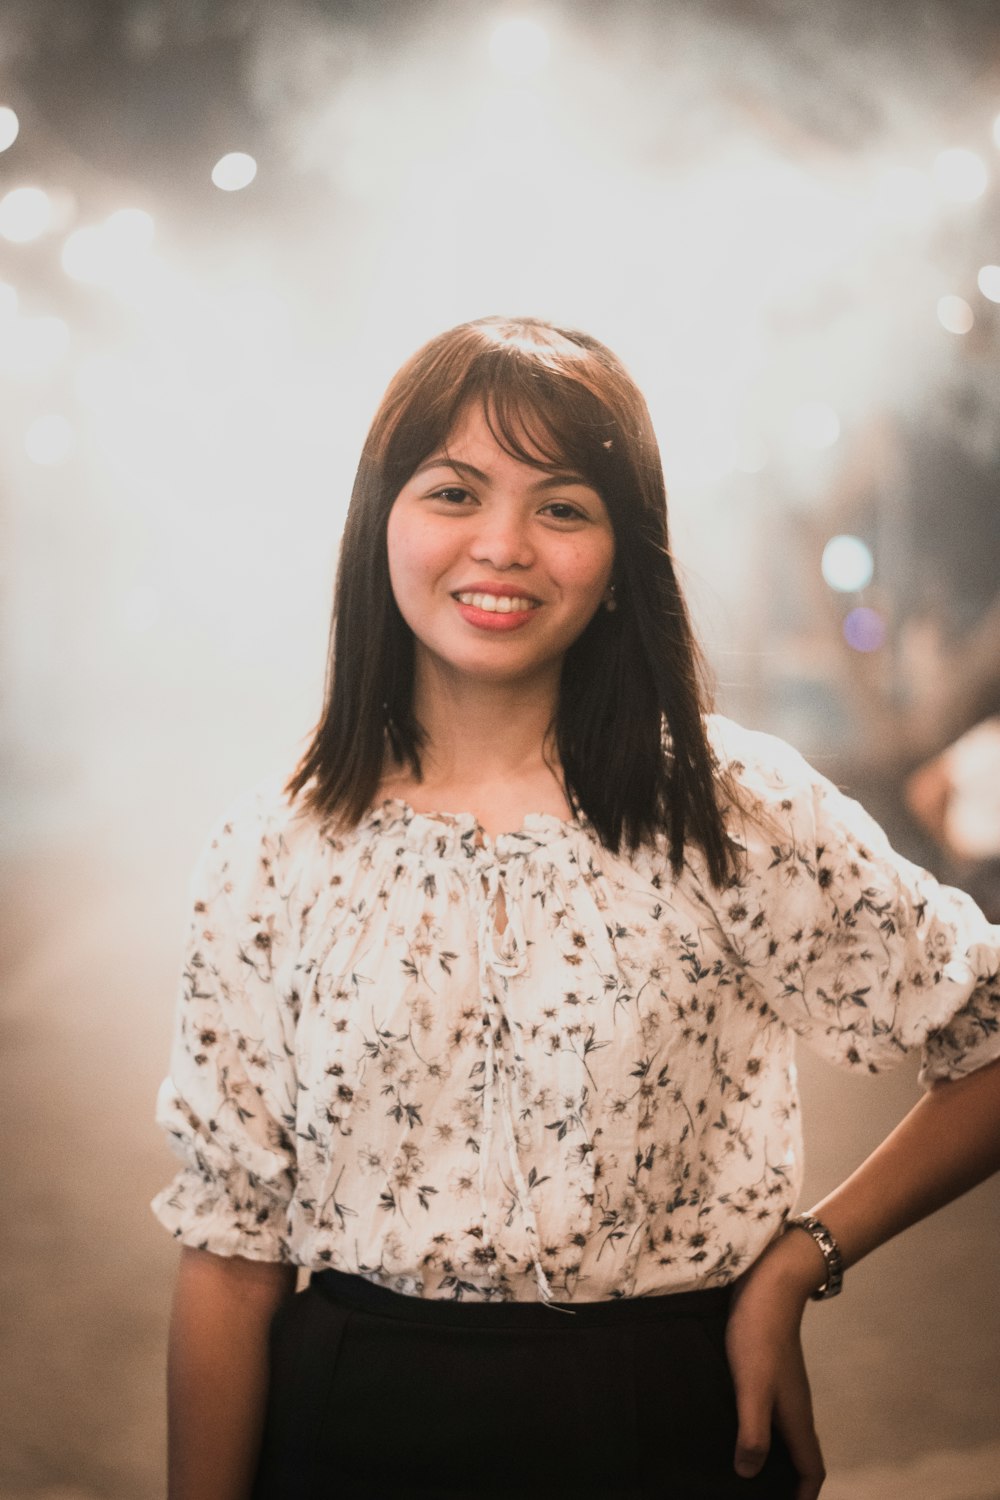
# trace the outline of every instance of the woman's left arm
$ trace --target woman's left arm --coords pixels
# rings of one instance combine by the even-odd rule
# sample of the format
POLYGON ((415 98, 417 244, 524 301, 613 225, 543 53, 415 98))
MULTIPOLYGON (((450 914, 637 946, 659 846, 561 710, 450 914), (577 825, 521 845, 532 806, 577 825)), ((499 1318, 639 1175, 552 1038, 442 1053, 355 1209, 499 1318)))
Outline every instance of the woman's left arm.
MULTIPOLYGON (((935 1083, 884 1142, 843 1184, 809 1210, 828 1227, 838 1244, 845 1267, 849 1267, 895 1235, 961 1195, 1000 1168, 1000 1060, 962 1077, 935 1083)), ((782 1433, 801 1478, 797 1500, 815 1500, 824 1478, 800 1340, 801 1317, 810 1294, 823 1284, 827 1271, 822 1253, 807 1233, 788 1231, 775 1240, 737 1284, 727 1332, 728 1354, 737 1394, 739 1428, 735 1461, 736 1472, 748 1477, 760 1471, 769 1450, 772 1423, 782 1433)))

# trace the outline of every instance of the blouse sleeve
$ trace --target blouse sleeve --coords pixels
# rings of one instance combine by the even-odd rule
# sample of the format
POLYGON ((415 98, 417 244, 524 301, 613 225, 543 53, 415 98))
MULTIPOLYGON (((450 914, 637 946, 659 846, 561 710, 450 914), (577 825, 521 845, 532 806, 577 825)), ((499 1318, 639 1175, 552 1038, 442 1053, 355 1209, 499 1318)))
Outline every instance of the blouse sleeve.
POLYGON ((921 1084, 966 1074, 1000 1056, 1000 927, 991 925, 970 897, 941 883, 894 851, 877 823, 791 748, 768 735, 748 735, 752 754, 728 756, 729 770, 743 807, 732 815, 732 829, 746 850, 745 871, 714 903, 727 943, 764 1002, 812 1047, 833 1062, 874 1072, 887 1068, 913 1047, 923 1049, 921 1084))
POLYGON ((269 835, 258 799, 218 825, 196 866, 191 888, 191 914, 177 1005, 170 1071, 159 1092, 156 1117, 184 1166, 173 1182, 152 1201, 153 1212, 180 1242, 222 1255, 269 1261, 289 1260, 285 1220, 294 1185, 294 1052, 273 978, 283 936, 275 877, 276 837, 269 835))

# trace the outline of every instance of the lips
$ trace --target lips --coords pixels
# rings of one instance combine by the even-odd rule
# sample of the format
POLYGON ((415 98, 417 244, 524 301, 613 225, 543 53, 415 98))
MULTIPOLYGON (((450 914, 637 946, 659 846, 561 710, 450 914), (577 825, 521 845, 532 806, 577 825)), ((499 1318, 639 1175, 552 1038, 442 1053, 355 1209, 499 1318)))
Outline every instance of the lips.
POLYGON ((452 596, 463 620, 475 630, 492 634, 516 632, 527 626, 541 606, 542 601, 521 592, 513 585, 473 585, 471 587, 455 591, 452 596))

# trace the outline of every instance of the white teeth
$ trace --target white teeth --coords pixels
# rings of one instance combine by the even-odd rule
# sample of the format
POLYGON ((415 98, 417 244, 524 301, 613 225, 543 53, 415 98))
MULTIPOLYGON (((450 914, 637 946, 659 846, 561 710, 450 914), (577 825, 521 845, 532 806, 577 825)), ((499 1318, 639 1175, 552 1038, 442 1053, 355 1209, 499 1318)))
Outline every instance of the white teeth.
POLYGON ((498 596, 486 593, 461 593, 455 596, 462 603, 489 612, 505 613, 531 610, 534 606, 534 601, 525 597, 513 596, 498 596))

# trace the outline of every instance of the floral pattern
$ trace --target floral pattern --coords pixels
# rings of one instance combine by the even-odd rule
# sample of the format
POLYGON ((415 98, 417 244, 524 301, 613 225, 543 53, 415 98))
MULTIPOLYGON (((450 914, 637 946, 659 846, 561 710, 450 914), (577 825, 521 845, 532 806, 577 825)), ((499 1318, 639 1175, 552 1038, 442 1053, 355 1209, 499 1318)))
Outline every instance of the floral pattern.
POLYGON ((744 855, 741 876, 717 891, 694 850, 677 878, 661 845, 619 856, 602 847, 588 823, 529 814, 520 831, 489 840, 471 815, 431 816, 389 800, 340 837, 285 800, 278 779, 259 788, 218 825, 197 868, 170 1075, 161 1089, 157 1115, 185 1166, 153 1208, 180 1241, 220 1253, 351 1271, 406 1294, 435 1298, 591 1300, 698 1288, 730 1281, 760 1254, 794 1206, 801 1178, 801 1140, 793 1055, 796 1035, 837 1064, 874 1072, 923 1046, 923 1082, 967 1072, 1000 1054, 1000 934, 969 900, 894 854, 878 826, 784 743, 715 717, 710 726, 716 751, 741 793, 726 817, 744 855))

